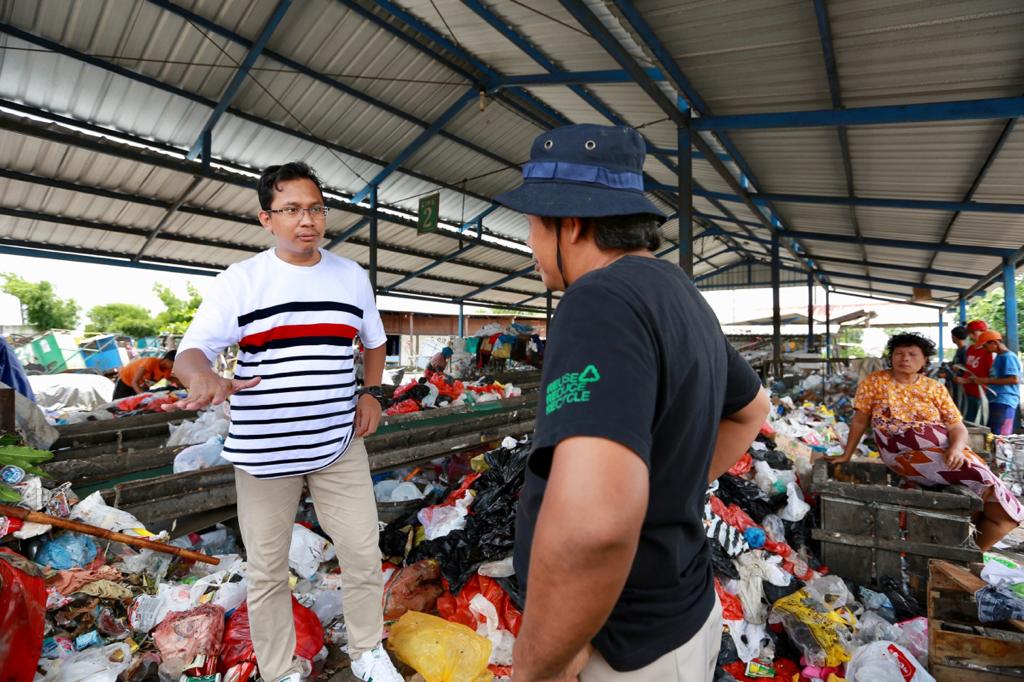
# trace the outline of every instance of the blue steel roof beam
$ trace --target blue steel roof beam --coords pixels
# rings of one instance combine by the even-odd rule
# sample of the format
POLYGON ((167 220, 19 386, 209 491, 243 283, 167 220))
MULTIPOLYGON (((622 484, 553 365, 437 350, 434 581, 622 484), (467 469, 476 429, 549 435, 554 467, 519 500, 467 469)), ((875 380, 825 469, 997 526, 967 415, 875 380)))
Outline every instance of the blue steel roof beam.
MULTIPOLYGON (((264 48, 263 55, 297 72, 382 110, 394 116, 423 128, 427 128, 430 124, 406 112, 400 108, 373 97, 353 87, 271 50, 264 48)), ((146 0, 152 4, 172 13, 248 49, 253 42, 213 21, 177 5, 169 0, 146 0)), ((508 160, 478 145, 446 131, 442 131, 440 135, 492 160, 507 166, 515 166, 514 162, 508 160)))
POLYGON ((697 284, 702 281, 718 275, 720 275, 742 266, 746 266, 750 261, 745 259, 743 260, 728 264, 694 278, 693 283, 697 284))
POLYGON ((405 163, 433 137, 437 134, 471 102, 478 97, 476 89, 471 87, 455 102, 409 144, 383 169, 370 180, 365 187, 353 196, 352 203, 358 204, 370 196, 371 192, 405 163))
POLYGON ((1014 118, 1024 115, 1024 96, 1013 97, 925 103, 807 111, 777 112, 723 116, 709 116, 693 119, 693 128, 703 131, 758 130, 788 128, 881 125, 972 120, 1003 119, 1014 118))
MULTIPOLYGON (((453 42, 407 10, 391 0, 372 0, 374 4, 402 21, 415 30, 436 43, 449 52, 463 59, 482 72, 491 80, 500 78, 501 74, 474 55, 453 42)), ((557 123, 565 123, 569 121, 563 115, 527 91, 520 88, 516 91, 517 98, 538 109, 557 123)), ((550 127, 541 124, 537 123, 543 127, 550 127)))
POLYGON ((246 55, 240 64, 234 76, 225 89, 202 129, 195 142, 190 149, 186 157, 190 160, 196 159, 202 149, 203 135, 212 132, 217 123, 234 99, 257 59, 265 48, 271 36, 283 19, 293 0, 280 0, 257 39, 250 46, 246 55))
POLYGON ((909 305, 936 310, 941 310, 949 305, 948 303, 936 305, 931 305, 909 301, 904 293, 883 289, 875 288, 869 289, 865 287, 857 286, 844 283, 842 284, 836 284, 830 287, 832 292, 868 299, 879 300, 879 297, 887 296, 905 305, 909 305), (852 294, 847 291, 840 291, 840 289, 870 293, 870 296, 858 296, 858 294, 852 294))
MULTIPOLYGON (((831 102, 834 109, 839 109, 843 107, 838 71, 836 63, 830 22, 825 0, 814 0, 815 11, 831 102)), ((855 197, 854 174, 847 130, 845 126, 839 126, 837 130, 837 140, 839 144, 843 164, 847 196, 855 197)), ((856 208, 851 206, 849 212, 851 223, 856 239, 860 244, 863 257, 863 267, 869 276, 871 272, 867 251, 862 242, 862 234, 856 208)))
MULTIPOLYGON (((488 24, 549 73, 560 73, 559 67, 538 48, 522 36, 510 25, 478 0, 462 0, 462 2, 488 24)), ((580 85, 576 84, 568 84, 569 89, 605 118, 615 125, 629 125, 626 121, 595 95, 580 85)), ((655 157, 667 168, 674 173, 678 172, 676 164, 667 155, 655 153, 655 157)), ((723 205, 715 204, 724 214, 733 215, 723 205)), ((651 149, 655 146, 644 136, 644 143, 651 149)), ((692 181, 694 188, 700 188, 699 182, 692 181)))
POLYGON ((382 289, 382 293, 388 293, 392 290, 397 288, 408 282, 421 276, 463 254, 476 247, 475 243, 462 247, 451 253, 439 258, 433 262, 411 273, 394 283, 382 289))
MULTIPOLYGON (((150 77, 75 50, 1 22, 0 31, 66 56, 118 75, 211 108, 215 106, 215 102, 150 77)), ((234 108, 229 108, 227 113, 260 126, 268 128, 373 164, 384 166, 385 162, 365 154, 313 136, 283 125, 257 117, 234 108)), ((103 131, 92 124, 36 109, 8 100, 0 99, 0 106, 32 115, 39 115, 89 130, 103 131)), ((478 200, 489 202, 490 198, 408 169, 402 171, 412 177, 463 193, 478 200)), ((146 144, 177 154, 181 153, 180 149, 164 143, 147 140, 146 144)), ((508 162, 509 167, 516 167, 514 163, 508 162)))
MULTIPOLYGON (((1024 214, 1024 203, 965 202, 915 199, 898 199, 817 195, 805 195, 774 193, 758 193, 749 196, 755 204, 769 205, 774 202, 850 206, 920 210, 1024 214)), ((744 203, 742 196, 730 193, 695 189, 694 195, 723 201, 744 203)), ((649 191, 659 190, 670 190, 673 186, 651 183, 647 183, 644 188, 649 191)))
MULTIPOLYGON (((573 72, 567 72, 563 70, 555 69, 543 74, 515 75, 504 76, 493 84, 497 88, 581 85, 627 84, 634 84, 632 76, 624 70, 604 70, 573 72)), ((643 69, 650 79, 654 81, 664 81, 668 80, 660 69, 653 67, 648 67, 643 69)))
MULTIPOLYGON (((873 267, 883 270, 897 270, 941 277, 960 279, 965 279, 973 281, 977 280, 977 275, 969 274, 959 271, 954 271, 938 269, 931 267, 909 266, 902 264, 889 264, 878 262, 874 262, 873 267)), ((835 257, 827 257, 819 255, 815 257, 815 261, 826 263, 831 263, 843 265, 859 266, 863 266, 863 261, 859 260, 835 257)))
MULTIPOLYGON (((905 249, 946 253, 1004 258, 1016 253, 1013 249, 971 245, 943 244, 883 238, 865 237, 864 241, 865 245, 886 248, 905 249)), ((849 237, 843 235, 802 231, 796 231, 791 233, 794 237, 810 241, 822 241, 840 243, 849 243, 849 237)), ((771 240, 764 237, 738 237, 742 239, 751 239, 755 241, 770 242, 771 240)))
MULTIPOLYGON (((1005 125, 987 157, 962 200, 964 203, 973 201, 974 195, 986 176, 994 161, 1002 149, 1015 127, 1017 119, 1010 119, 1005 125)), ((944 243, 948 240, 957 219, 961 212, 956 210, 950 218, 944 230, 940 241, 944 243)), ((934 265, 937 254, 933 254, 929 261, 929 268, 934 265)), ((925 278, 923 275, 920 281, 924 282, 925 278)))
MULTIPOLYGON (((691 109, 702 117, 710 114, 707 103, 702 99, 665 46, 656 36, 646 21, 630 0, 613 0, 614 4, 637 33, 643 43, 653 54, 670 80, 683 95, 689 104, 691 109)), ((783 236, 787 228, 778 216, 778 212, 769 206, 769 216, 765 215, 750 199, 749 195, 725 165, 712 155, 711 145, 699 135, 692 135, 693 141, 706 156, 714 169, 741 199, 742 203, 767 227, 777 228, 783 236)), ((724 133, 717 137, 738 168, 754 188, 760 187, 760 183, 749 164, 744 161, 732 140, 724 133)), ((818 281, 823 285, 827 282, 827 274, 814 267, 813 263, 800 254, 801 246, 788 240, 781 240, 787 251, 806 264, 808 269, 816 273, 818 281)), ((690 124, 694 124, 701 119, 692 119, 690 124)))

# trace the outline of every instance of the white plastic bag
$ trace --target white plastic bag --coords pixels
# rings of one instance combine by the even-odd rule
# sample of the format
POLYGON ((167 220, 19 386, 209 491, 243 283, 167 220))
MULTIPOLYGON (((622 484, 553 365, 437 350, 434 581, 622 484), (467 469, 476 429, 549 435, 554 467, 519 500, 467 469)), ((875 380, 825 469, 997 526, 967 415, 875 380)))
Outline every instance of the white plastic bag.
POLYGON ((310 579, 315 576, 320 564, 335 557, 334 547, 328 540, 299 524, 294 524, 289 554, 289 565, 300 578, 310 579))
POLYGON ((194 605, 192 601, 189 585, 160 583, 157 595, 141 595, 137 597, 128 611, 128 620, 134 631, 141 633, 148 633, 166 618, 169 613, 190 610, 194 605))
POLYGON ((851 660, 847 665, 846 678, 848 682, 879 682, 883 681, 928 682, 935 682, 935 680, 910 652, 892 641, 877 641, 856 649, 851 660))
POLYGON ((313 612, 317 615, 321 623, 325 627, 342 615, 343 603, 341 590, 337 589, 318 590, 315 594, 315 601, 312 607, 313 612))
POLYGON ((130 513, 107 505, 98 490, 76 504, 70 512, 70 519, 75 520, 116 532, 127 532, 134 535, 146 535, 144 525, 130 513))
POLYGON ((175 474, 199 470, 229 464, 229 462, 221 456, 224 442, 220 435, 211 437, 203 443, 189 446, 175 456, 172 469, 175 474))
POLYGON ((228 403, 224 402, 220 405, 212 407, 202 412, 196 420, 183 422, 177 425, 171 424, 169 428, 170 432, 170 437, 167 442, 167 447, 203 443, 214 437, 226 438, 230 425, 228 414, 228 403))
POLYGON ((247 594, 247 579, 244 574, 244 567, 236 565, 232 569, 220 571, 204 577, 192 584, 190 588, 190 600, 194 604, 210 603, 222 607, 226 613, 238 608, 245 601, 247 594), (204 602, 203 597, 212 588, 216 590, 213 597, 204 602), (237 573, 241 573, 241 580, 232 580, 237 573))
POLYGON ((66 658, 53 661, 59 665, 53 667, 43 679, 47 682, 116 682, 119 674, 128 668, 132 661, 131 648, 122 641, 102 647, 95 647, 73 653, 66 658))
POLYGON ((790 483, 787 487, 787 505, 779 515, 783 520, 793 522, 801 521, 806 515, 810 509, 810 505, 804 501, 802 492, 796 483, 790 483))
POLYGON ((468 492, 453 505, 426 507, 420 510, 417 515, 418 519, 423 526, 426 539, 431 540, 446 536, 453 531, 465 528, 468 509, 474 498, 468 492))
POLYGON ((409 501, 421 499, 425 496, 415 484, 409 481, 403 481, 391 491, 390 501, 395 502, 409 501))
POLYGON ((1005 557, 989 553, 984 553, 984 566, 980 576, 990 585, 998 587, 1003 586, 1011 587, 1017 584, 1024 583, 1024 567, 1005 557))
POLYGON ((729 627, 729 633, 735 643, 738 656, 745 664, 761 655, 763 640, 767 638, 765 624, 755 624, 745 620, 727 620, 723 622, 729 627))
POLYGON ((499 627, 499 620, 496 608, 488 599, 481 594, 477 594, 471 599, 469 607, 470 611, 477 616, 484 619, 484 623, 479 623, 477 627, 477 634, 485 637, 491 641, 492 646, 489 664, 498 665, 512 665, 512 655, 515 639, 512 633, 499 627))

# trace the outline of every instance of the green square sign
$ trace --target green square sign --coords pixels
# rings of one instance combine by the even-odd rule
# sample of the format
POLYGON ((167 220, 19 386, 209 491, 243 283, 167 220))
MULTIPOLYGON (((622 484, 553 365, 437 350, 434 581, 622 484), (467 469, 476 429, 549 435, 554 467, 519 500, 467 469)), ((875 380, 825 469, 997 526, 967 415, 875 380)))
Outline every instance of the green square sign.
POLYGON ((420 198, 418 208, 418 233, 428 233, 437 230, 440 197, 439 192, 431 195, 420 198))

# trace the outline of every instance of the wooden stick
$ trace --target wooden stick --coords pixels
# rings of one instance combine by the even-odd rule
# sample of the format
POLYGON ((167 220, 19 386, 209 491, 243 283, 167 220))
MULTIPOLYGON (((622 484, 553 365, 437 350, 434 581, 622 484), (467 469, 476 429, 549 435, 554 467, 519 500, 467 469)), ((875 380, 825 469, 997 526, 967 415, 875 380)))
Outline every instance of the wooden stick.
POLYGON ((184 549, 179 547, 132 536, 76 521, 52 516, 18 507, 0 504, 0 515, 6 516, 40 524, 49 525, 117 542, 131 546, 175 555, 184 559, 215 565, 219 565, 219 559, 200 553, 184 549))

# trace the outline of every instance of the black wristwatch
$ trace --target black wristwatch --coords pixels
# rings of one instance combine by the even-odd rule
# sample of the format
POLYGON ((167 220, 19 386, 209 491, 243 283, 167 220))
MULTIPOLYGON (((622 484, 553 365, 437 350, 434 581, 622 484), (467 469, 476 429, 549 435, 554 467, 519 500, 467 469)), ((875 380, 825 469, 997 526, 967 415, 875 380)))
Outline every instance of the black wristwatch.
POLYGON ((386 399, 383 388, 379 385, 374 386, 368 386, 360 388, 357 392, 357 396, 368 395, 374 398, 383 405, 386 399))

